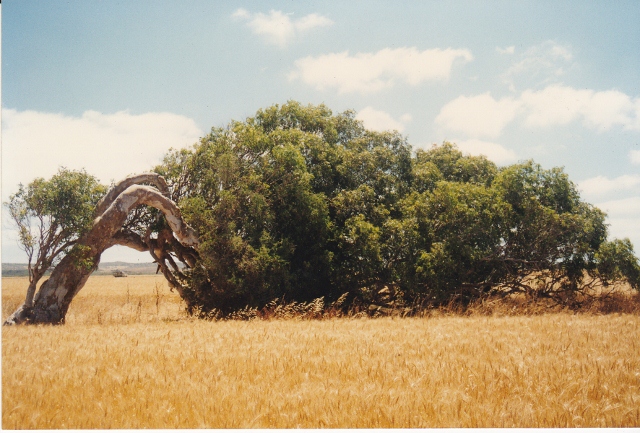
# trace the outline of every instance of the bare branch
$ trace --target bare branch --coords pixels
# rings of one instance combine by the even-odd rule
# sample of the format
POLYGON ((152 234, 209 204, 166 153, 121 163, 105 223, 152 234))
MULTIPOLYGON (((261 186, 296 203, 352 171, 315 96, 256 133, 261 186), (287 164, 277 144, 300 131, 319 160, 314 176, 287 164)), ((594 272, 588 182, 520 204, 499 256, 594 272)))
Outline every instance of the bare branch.
POLYGON ((112 187, 109 191, 98 203, 95 210, 95 216, 98 217, 104 213, 118 196, 128 188, 133 185, 146 183, 154 185, 164 196, 169 197, 169 190, 166 182, 163 177, 155 173, 144 173, 142 174, 129 176, 112 187))
POLYGON ((120 230, 112 236, 113 245, 119 245, 126 246, 141 252, 145 252, 149 250, 148 246, 141 237, 137 234, 132 232, 120 230))
POLYGON ((142 205, 146 205, 151 206, 161 211, 176 237, 183 245, 190 246, 198 246, 198 237, 194 230, 186 224, 182 218, 181 213, 176 204, 153 187, 141 185, 133 185, 124 190, 112 203, 104 213, 94 221, 94 226, 91 231, 92 237, 100 236, 101 240, 100 244, 103 244, 117 232, 125 221, 129 212, 136 207, 142 205))

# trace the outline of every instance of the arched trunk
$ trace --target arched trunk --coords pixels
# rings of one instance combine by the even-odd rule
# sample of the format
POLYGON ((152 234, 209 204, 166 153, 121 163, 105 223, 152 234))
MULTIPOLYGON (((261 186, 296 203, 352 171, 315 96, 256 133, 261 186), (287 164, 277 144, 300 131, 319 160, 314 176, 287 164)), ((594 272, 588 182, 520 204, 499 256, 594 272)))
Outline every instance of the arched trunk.
MULTIPOLYGON (((121 229, 131 211, 135 208, 142 205, 152 206, 162 212, 169 227, 161 233, 163 239, 170 238, 169 246, 173 242, 183 250, 187 250, 190 258, 197 257, 198 238, 194 230, 185 223, 176 204, 164 195, 168 192, 164 178, 155 174, 145 174, 127 178, 112 188, 96 207, 96 218, 91 229, 79 239, 68 255, 64 257, 52 272, 49 278, 42 284, 31 305, 29 298, 5 321, 5 325, 25 323, 47 323, 56 324, 63 323, 71 301, 82 288, 89 277, 98 267, 102 252, 116 244, 129 246, 141 251, 150 251, 153 257, 158 259, 157 254, 154 250, 160 242, 160 233, 157 239, 151 239, 148 234, 146 241, 133 232, 123 232, 121 229), (139 182, 152 183, 161 189, 162 193, 154 187, 135 184, 139 182)), ((181 285, 163 260, 159 265, 172 286, 177 288, 182 295, 181 285)))

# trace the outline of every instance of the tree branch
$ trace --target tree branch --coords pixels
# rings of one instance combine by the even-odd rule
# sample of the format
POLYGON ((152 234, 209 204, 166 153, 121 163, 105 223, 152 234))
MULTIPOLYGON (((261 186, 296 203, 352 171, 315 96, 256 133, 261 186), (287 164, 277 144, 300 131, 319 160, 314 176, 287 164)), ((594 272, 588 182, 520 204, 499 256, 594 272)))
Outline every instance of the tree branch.
POLYGON ((142 237, 135 233, 121 230, 114 234, 111 239, 114 245, 119 245, 126 246, 141 252, 145 252, 149 250, 149 248, 142 238, 142 237))
MULTIPOLYGON (((19 307, 7 320, 4 324, 35 323, 63 323, 71 301, 82 288, 91 274, 98 268, 101 255, 106 249, 116 244, 121 244, 143 251, 149 251, 158 262, 171 285, 183 296, 183 283, 184 277, 169 256, 170 262, 176 273, 170 270, 165 261, 173 241, 178 240, 184 247, 195 249, 199 244, 196 232, 184 221, 176 204, 154 187, 142 185, 130 185, 122 191, 98 217, 94 219, 91 229, 77 240, 72 249, 57 265, 46 282, 42 284, 32 303, 28 302, 19 307), (159 239, 150 239, 150 226, 145 240, 138 235, 122 228, 130 212, 137 207, 144 205, 154 207, 160 211, 169 227, 159 232, 159 239), (158 253, 164 257, 159 257, 152 246, 155 241, 158 245, 158 253)), ((150 177, 140 176, 134 178, 148 180, 163 179, 156 175, 150 177)), ((110 201, 105 199, 102 206, 110 201)))
POLYGON ((112 187, 109 191, 97 204, 94 215, 97 217, 103 214, 120 195, 124 191, 131 186, 146 183, 154 185, 164 196, 169 197, 169 190, 165 179, 161 176, 155 173, 144 173, 142 174, 129 176, 112 187))
POLYGON ((112 203, 94 222, 94 226, 91 231, 94 236, 99 236, 103 239, 96 244, 108 245, 108 239, 117 233, 132 209, 141 205, 151 206, 161 211, 176 237, 183 245, 196 247, 198 243, 198 237, 194 230, 185 223, 176 204, 153 187, 141 185, 132 185, 125 189, 112 203))

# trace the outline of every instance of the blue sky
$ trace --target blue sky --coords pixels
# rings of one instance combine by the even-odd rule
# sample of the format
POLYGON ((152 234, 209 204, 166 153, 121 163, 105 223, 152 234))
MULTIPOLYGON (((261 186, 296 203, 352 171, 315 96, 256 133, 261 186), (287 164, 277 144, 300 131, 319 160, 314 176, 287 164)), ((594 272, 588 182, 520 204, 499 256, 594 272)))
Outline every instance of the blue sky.
MULTIPOLYGON (((307 1, 71 1, 5 0, 2 6, 2 198, 5 202, 20 181, 26 184, 38 176, 49 177, 61 166, 89 171, 105 182, 150 169, 168 149, 189 146, 210 129, 253 115, 256 110, 292 99, 312 104, 324 103, 337 113, 352 108, 370 129, 399 129, 416 149, 446 140, 456 142, 464 152, 486 155, 500 165, 532 158, 547 168, 563 166, 586 200, 608 211, 611 237, 629 237, 640 252, 640 25, 640 1, 535 1, 307 1)), ((16 262, 25 260, 15 241, 15 233, 3 210, 2 235, 2 261, 16 262)), ((103 255, 103 260, 149 261, 146 255, 114 248, 103 255)))

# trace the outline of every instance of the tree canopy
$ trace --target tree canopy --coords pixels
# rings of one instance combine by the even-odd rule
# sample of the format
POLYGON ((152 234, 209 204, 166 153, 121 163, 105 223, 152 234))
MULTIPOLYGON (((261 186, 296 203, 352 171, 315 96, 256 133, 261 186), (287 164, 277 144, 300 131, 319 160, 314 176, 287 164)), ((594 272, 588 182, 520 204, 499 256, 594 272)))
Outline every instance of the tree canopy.
POLYGON ((198 265, 184 273, 188 281, 185 297, 203 311, 230 311, 247 305, 260 306, 275 298, 303 301, 323 296, 333 300, 347 292, 363 299, 385 285, 408 299, 419 298, 435 305, 456 299, 465 303, 485 294, 521 292, 531 296, 552 298, 572 303, 586 286, 626 281, 638 290, 640 283, 640 266, 628 239, 608 241, 604 212, 581 200, 575 185, 561 168, 545 169, 531 160, 500 168, 483 156, 464 155, 450 142, 414 153, 406 138, 395 132, 376 132, 365 129, 352 110, 335 115, 326 107, 289 102, 264 109, 244 121, 234 121, 224 128, 215 128, 191 148, 171 151, 155 170, 164 177, 187 222, 196 229, 200 238, 198 265))
POLYGON ((376 132, 365 129, 352 110, 334 115, 327 107, 290 102, 258 111, 255 116, 213 130, 190 148, 170 151, 153 173, 132 175, 111 186, 109 191, 84 171, 61 170, 49 180, 37 179, 11 196, 7 205, 19 232, 20 243, 29 259, 30 281, 25 301, 5 323, 63 323, 69 304, 98 266, 102 252, 116 244, 149 252, 171 286, 177 290, 192 314, 226 316, 247 307, 260 307, 281 300, 305 302, 320 298, 343 305, 374 306, 383 299, 398 307, 408 302, 423 306, 471 302, 489 295, 521 294, 533 300, 545 298, 570 307, 580 306, 590 295, 624 283, 640 291, 640 264, 628 239, 607 240, 606 214, 581 199, 578 190, 562 168, 545 169, 531 160, 499 168, 485 157, 465 155, 449 142, 415 151, 398 132, 376 132), (37 282, 48 268, 59 263, 34 297, 37 282))
POLYGON ((28 290, 27 303, 29 305, 38 282, 49 268, 54 265, 71 250, 80 236, 89 229, 93 220, 95 206, 106 192, 106 187, 102 186, 95 177, 88 174, 83 170, 79 171, 69 170, 63 167, 50 179, 37 178, 25 187, 21 183, 17 192, 11 196, 6 204, 12 219, 18 230, 18 243, 27 255, 30 286, 28 290))
POLYGON ((31 256, 29 254, 30 282, 25 301, 4 321, 5 326, 26 323, 39 323, 60 324, 64 322, 71 302, 98 266, 103 252, 114 245, 124 245, 142 251, 149 252, 172 287, 182 295, 181 272, 172 257, 179 259, 187 266, 194 266, 197 256, 198 236, 184 220, 178 207, 168 196, 169 192, 165 180, 155 172, 129 176, 112 186, 108 192, 84 172, 71 172, 63 169, 49 181, 38 180, 12 197, 9 204, 10 210, 21 230, 21 238, 28 253, 39 249, 36 267, 31 267, 31 256), (47 268, 46 264, 59 260, 48 278, 35 293, 37 281, 47 268), (29 221, 33 215, 41 224, 35 228, 37 241, 29 221), (146 225, 143 236, 136 231, 146 225))

